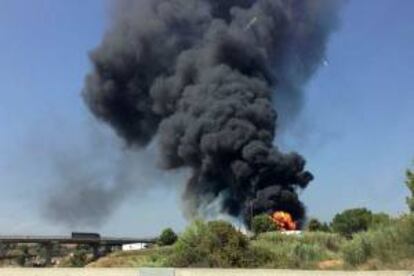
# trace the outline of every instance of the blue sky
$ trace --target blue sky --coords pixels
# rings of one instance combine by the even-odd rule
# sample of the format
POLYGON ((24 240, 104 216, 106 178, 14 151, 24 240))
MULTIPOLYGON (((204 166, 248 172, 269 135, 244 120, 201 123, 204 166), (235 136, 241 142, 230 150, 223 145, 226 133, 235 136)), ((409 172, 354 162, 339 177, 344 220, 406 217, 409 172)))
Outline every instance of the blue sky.
MULTIPOLYGON (((404 170, 410 166, 414 156, 414 20, 412 16, 414 2, 410 0, 351 0, 343 11, 341 28, 330 40, 328 54, 329 65, 322 68, 306 88, 306 105, 297 123, 279 138, 285 150, 297 150, 307 158, 309 167, 316 177, 309 187, 301 193, 310 215, 328 220, 337 212, 346 208, 365 206, 374 210, 399 214, 407 210, 403 199, 408 193, 404 186, 404 170)), ((39 205, 50 187, 56 185, 53 162, 49 155, 59 154, 65 157, 87 148, 96 132, 100 133, 109 152, 116 151, 118 144, 112 133, 94 124, 80 97, 84 77, 89 68, 87 53, 98 44, 107 25, 110 12, 107 1, 99 0, 80 1, 46 0, 0 0, 0 233, 66 233, 72 230, 49 222, 39 214, 39 205)), ((151 235, 168 226, 181 230, 185 224, 179 208, 179 191, 156 188, 145 191, 134 191, 119 207, 100 231, 115 235, 151 235)), ((145 182, 167 181, 168 177, 155 171, 145 182)))

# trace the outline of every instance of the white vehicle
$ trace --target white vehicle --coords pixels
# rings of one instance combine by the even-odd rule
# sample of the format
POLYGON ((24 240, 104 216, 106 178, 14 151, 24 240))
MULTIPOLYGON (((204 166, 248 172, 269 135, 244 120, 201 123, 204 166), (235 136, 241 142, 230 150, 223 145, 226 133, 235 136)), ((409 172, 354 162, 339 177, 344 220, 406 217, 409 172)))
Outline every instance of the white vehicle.
POLYGON ((126 244, 122 245, 122 251, 134 251, 146 249, 148 246, 148 244, 146 243, 135 243, 133 244, 126 244))

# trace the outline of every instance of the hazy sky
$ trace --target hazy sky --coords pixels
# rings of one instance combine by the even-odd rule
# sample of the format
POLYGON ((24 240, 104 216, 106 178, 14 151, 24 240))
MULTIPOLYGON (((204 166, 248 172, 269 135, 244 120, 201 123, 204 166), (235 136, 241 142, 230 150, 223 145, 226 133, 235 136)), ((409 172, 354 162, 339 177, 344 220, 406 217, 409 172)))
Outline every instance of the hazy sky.
MULTIPOLYGON (((414 0, 351 0, 343 11, 342 26, 329 43, 328 66, 323 67, 306 89, 307 103, 298 122, 279 138, 285 150, 297 150, 307 158, 309 167, 316 178, 301 195, 311 215, 327 221, 337 212, 346 208, 365 206, 374 210, 398 214, 406 211, 404 198, 408 193, 403 183, 405 170, 414 158, 414 24, 414 0)), ((97 164, 117 162, 117 153, 123 149, 120 143, 109 130, 96 124, 86 109, 80 96, 84 77, 89 68, 87 53, 98 44, 109 21, 109 5, 103 0, 74 1, 52 0, 0 0, 0 226, 0 234, 24 233, 68 233, 73 229, 50 222, 41 215, 40 207, 51 187, 59 187, 59 177, 56 173, 56 159, 74 159, 77 164, 87 169, 97 164)), ((149 186, 158 186, 153 189, 132 191, 101 229, 83 228, 76 230, 94 230, 113 235, 151 235, 168 226, 181 230, 186 223, 180 212, 178 189, 161 189, 156 183, 168 181, 172 182, 186 174, 170 176, 153 168, 154 161, 148 152, 136 156, 136 174, 149 186)))

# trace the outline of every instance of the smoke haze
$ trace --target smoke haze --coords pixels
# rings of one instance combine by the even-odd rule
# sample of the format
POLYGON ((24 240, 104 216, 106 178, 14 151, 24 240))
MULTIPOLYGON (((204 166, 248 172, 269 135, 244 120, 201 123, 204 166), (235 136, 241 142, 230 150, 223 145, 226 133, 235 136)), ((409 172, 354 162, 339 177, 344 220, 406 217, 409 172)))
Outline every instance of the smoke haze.
MULTIPOLYGON (((47 190, 41 207, 41 213, 45 218, 71 229, 94 229, 101 226, 118 210, 128 197, 133 196, 143 201, 148 193, 149 188, 162 187, 161 183, 169 181, 179 183, 184 181, 188 175, 187 170, 180 170, 173 173, 168 173, 156 167, 156 152, 154 148, 155 142, 144 149, 135 149, 125 148, 121 141, 109 133, 95 122, 90 121, 84 126, 89 128, 87 135, 77 142, 68 147, 53 145, 49 148, 51 159, 51 168, 52 174, 51 178, 57 184, 47 190)), ((43 155, 46 149, 42 150, 43 155)))
MULTIPOLYGON (((220 212, 247 222, 252 214, 280 210, 290 212, 297 221, 305 217, 305 208, 299 199, 297 191, 305 188, 314 177, 305 168, 305 160, 297 153, 282 153, 274 143, 278 116, 287 122, 299 113, 303 102, 303 87, 325 59, 326 46, 329 36, 336 27, 340 0, 234 0, 230 1, 214 0, 124 0, 117 2, 114 21, 98 47, 90 55, 93 71, 87 76, 83 96, 87 105, 96 117, 112 126, 118 135, 124 139, 131 150, 142 148, 155 140, 160 153, 160 166, 167 170, 190 167, 192 174, 183 193, 184 211, 188 219, 205 215, 205 206, 216 206, 219 198, 220 212)), ((136 188, 139 183, 116 185, 106 190, 95 183, 96 176, 86 174, 86 179, 66 178, 70 181, 86 183, 80 188, 92 197, 69 197, 72 202, 89 201, 91 213, 85 214, 85 220, 107 212, 106 207, 93 203, 104 200, 112 209, 128 189, 136 188)), ((50 201, 50 209, 67 207, 59 201, 50 201)), ((131 168, 128 159, 121 164, 131 168)), ((125 183, 121 180, 113 183, 125 183)))

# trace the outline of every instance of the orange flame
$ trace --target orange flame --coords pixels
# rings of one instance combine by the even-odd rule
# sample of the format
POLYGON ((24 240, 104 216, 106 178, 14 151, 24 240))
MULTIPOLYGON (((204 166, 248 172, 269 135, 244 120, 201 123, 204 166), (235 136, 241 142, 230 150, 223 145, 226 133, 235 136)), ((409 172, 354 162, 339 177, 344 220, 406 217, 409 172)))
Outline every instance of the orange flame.
POLYGON ((290 214, 286 212, 280 211, 276 211, 278 212, 273 213, 272 217, 271 217, 273 221, 276 225, 279 230, 290 231, 296 230, 297 228, 296 222, 295 222, 290 214))

